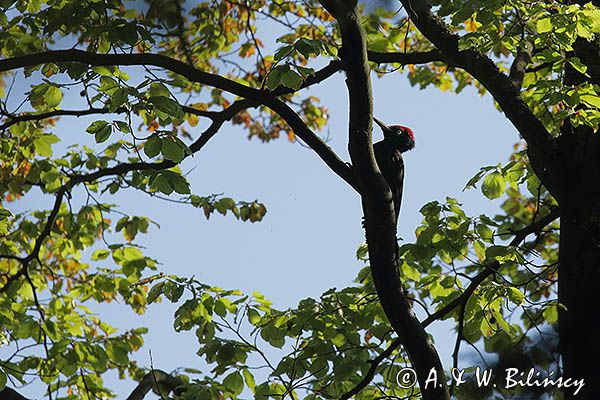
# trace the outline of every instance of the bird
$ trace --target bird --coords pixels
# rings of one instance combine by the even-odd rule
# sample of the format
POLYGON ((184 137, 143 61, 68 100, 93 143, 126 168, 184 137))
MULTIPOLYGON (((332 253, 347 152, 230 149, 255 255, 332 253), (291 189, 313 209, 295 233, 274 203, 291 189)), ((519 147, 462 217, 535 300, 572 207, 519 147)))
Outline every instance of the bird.
POLYGON ((388 125, 376 118, 373 119, 383 131, 384 139, 374 144, 374 150, 376 161, 383 176, 390 188, 392 193, 395 214, 396 224, 399 216, 402 198, 405 168, 402 154, 415 148, 415 139, 413 131, 408 127, 400 125, 388 125))

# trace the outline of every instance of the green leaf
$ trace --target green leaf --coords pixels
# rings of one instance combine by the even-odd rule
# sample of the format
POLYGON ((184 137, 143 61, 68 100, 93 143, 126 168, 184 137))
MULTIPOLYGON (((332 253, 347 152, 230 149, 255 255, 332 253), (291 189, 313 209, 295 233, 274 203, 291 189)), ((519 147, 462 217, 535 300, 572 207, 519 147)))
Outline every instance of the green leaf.
POLYGON ((477 256, 480 261, 484 261, 486 257, 486 248, 482 241, 476 240, 478 241, 474 241, 473 246, 475 252, 477 256))
POLYGON ((406 262, 403 262, 400 268, 403 277, 411 280, 417 282, 419 282, 421 276, 418 270, 406 262))
POLYGON ((282 75, 281 71, 278 68, 274 68, 269 74, 266 81, 266 85, 269 89, 273 90, 279 86, 281 81, 282 75))
POLYGON ((332 344, 339 348, 342 348, 346 342, 346 336, 345 338, 344 334, 338 333, 338 334, 330 338, 332 344))
POLYGON ((255 326, 259 324, 261 319, 259 312, 252 308, 249 308, 247 312, 248 321, 253 325, 255 326))
POLYGON ((106 350, 107 354, 111 361, 112 361, 119 365, 124 365, 128 364, 129 360, 127 350, 122 345, 115 343, 107 343, 106 350))
POLYGON ((286 45, 278 49, 274 55, 274 61, 278 61, 286 57, 291 54, 294 49, 294 46, 290 45, 286 45))
POLYGON ((12 217, 13 214, 8 210, 3 208, 2 209, 2 205, 0 205, 0 221, 12 217))
POLYGON ((295 67, 302 76, 303 79, 307 79, 306 78, 315 74, 315 72, 313 68, 306 68, 301 66, 297 66, 295 67))
POLYGON ((110 105, 109 106, 109 110, 110 112, 114 112, 125 103, 127 102, 128 98, 127 94, 123 88, 119 88, 117 89, 116 89, 111 97, 110 105))
POLYGON ((585 64, 584 65, 578 57, 572 57, 568 59, 568 63, 576 70, 582 74, 587 75, 586 73, 588 68, 585 64))
POLYGON ((150 304, 154 302, 163 292, 164 282, 159 282, 159 283, 153 286, 149 291, 147 296, 147 300, 148 304, 150 304))
POLYGON ((497 245, 493 245, 495 246, 491 246, 486 249, 486 257, 493 259, 500 257, 504 257, 508 252, 509 249, 505 246, 497 245))
POLYGON ((44 101, 48 107, 53 108, 57 107, 60 103, 62 99, 63 95, 61 90, 57 87, 52 85, 48 85, 47 89, 44 94, 44 101))
POLYGON ((508 296, 509 300, 513 302, 514 304, 519 305, 523 303, 525 298, 524 294, 517 288, 515 287, 508 287, 508 296))
POLYGON ((534 173, 531 173, 527 178, 526 183, 528 190, 532 195, 537 196, 543 191, 543 187, 540 180, 539 179, 534 173))
POLYGON ((558 320, 558 309, 557 304, 554 302, 547 305, 543 312, 543 316, 546 321, 551 324, 556 323, 558 320))
POLYGON ((51 145, 60 141, 60 140, 57 136, 50 134, 45 134, 45 135, 38 137, 34 140, 34 147, 36 153, 43 157, 52 157, 52 150, 51 145))
POLYGON ((110 95, 120 87, 119 83, 113 78, 110 76, 101 76, 100 79, 100 86, 99 90, 106 93, 110 95))
POLYGON ((189 184, 186 179, 182 176, 178 174, 171 171, 166 171, 162 173, 167 176, 167 178, 171 187, 172 187, 174 191, 180 194, 190 194, 190 189, 189 184))
POLYGON ((293 89, 297 89, 301 87, 303 80, 301 76, 296 72, 292 70, 289 70, 282 75, 281 79, 281 83, 282 85, 293 89))
POLYGON ((544 19, 539 19, 536 24, 537 29, 538 33, 544 33, 552 31, 553 25, 552 27, 552 22, 550 18, 542 18, 544 19))
POLYGON ((246 383, 246 386, 253 392, 254 392, 256 387, 256 383, 253 374, 246 368, 245 367, 242 371, 243 376, 246 383))
POLYGON ((168 195, 172 193, 173 189, 170 184, 168 178, 163 174, 159 174, 155 179, 153 182, 153 186, 162 193, 168 195))
POLYGON ((484 180, 481 188, 482 192, 487 198, 492 199, 499 198, 504 192, 506 187, 506 183, 505 179, 502 174, 496 171, 488 174, 484 180))
POLYGON ((489 317, 485 318, 482 318, 480 325, 480 331, 483 335, 484 337, 488 338, 492 337, 495 333, 497 329, 494 325, 490 323, 490 321, 489 317))
POLYGON ((102 143, 109 139, 109 138, 112 133, 112 125, 106 121, 102 120, 98 120, 91 123, 85 131, 94 135, 97 143, 102 143))
POLYGON ((107 249, 105 249, 95 250, 91 257, 91 259, 95 261, 99 260, 103 260, 107 258, 111 253, 111 251, 107 249))
POLYGON ((120 131, 124 133, 131 133, 131 130, 129 124, 123 121, 114 121, 115 124, 119 130, 120 131))
POLYGON ((153 134, 153 135, 149 137, 144 146, 144 151, 147 156, 151 158, 155 157, 156 156, 160 153, 162 146, 162 140, 157 134, 153 134))
MULTIPOLYGON (((600 10, 596 7, 592 6, 591 9, 584 10, 582 13, 590 27, 591 31, 596 34, 600 33, 600 10)), ((590 5, 592 3, 587 3, 590 5)))
POLYGON ((322 47, 322 43, 318 40, 314 40, 303 37, 295 42, 294 46, 298 52, 302 54, 305 58, 309 58, 311 54, 312 55, 319 55, 321 51, 322 47))
POLYGON ((223 385, 225 386, 226 390, 232 393, 237 396, 243 391, 244 386, 242 377, 240 373, 236 371, 228 375, 223 381, 223 385))
POLYGON ((164 96, 152 96, 149 100, 158 110, 177 120, 184 119, 184 113, 179 103, 168 97, 164 96))
POLYGON ((367 261, 368 259, 368 247, 366 243, 362 243, 358 248, 356 252, 356 256, 358 260, 367 261))
POLYGON ((493 238, 493 232, 486 224, 480 223, 478 223, 476 228, 478 235, 479 233, 480 238, 486 241, 491 242, 492 242, 493 238))
POLYGON ((214 312, 221 317, 225 317, 227 314, 227 309, 225 305, 224 304, 222 299, 217 299, 217 300, 214 305, 214 312))
POLYGON ((184 159, 185 155, 185 150, 178 141, 176 141, 172 138, 166 138, 162 140, 161 152, 165 158, 174 162, 178 163, 184 159))
POLYGON ((172 281, 168 281, 164 283, 162 290, 165 296, 169 300, 172 302, 176 302, 180 299, 184 292, 185 287, 184 286, 172 281))
POLYGON ((580 98, 581 102, 589 106, 594 107, 600 109, 600 96, 593 95, 589 94, 585 94, 580 96, 580 98))
POLYGON ((1 368, 0 371, 0 391, 2 391, 5 387, 7 383, 7 376, 1 368))

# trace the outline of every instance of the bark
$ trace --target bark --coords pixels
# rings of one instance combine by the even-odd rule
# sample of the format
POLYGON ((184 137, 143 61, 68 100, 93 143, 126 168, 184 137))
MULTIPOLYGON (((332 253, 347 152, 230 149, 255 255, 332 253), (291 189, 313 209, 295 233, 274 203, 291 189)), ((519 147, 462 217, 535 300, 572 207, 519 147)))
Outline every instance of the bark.
POLYGON ((600 306, 600 297, 598 293, 598 285, 600 281, 600 184, 600 136, 589 129, 583 128, 562 136, 560 142, 564 168, 562 179, 564 189, 560 204, 561 212, 559 292, 559 301, 565 308, 560 310, 559 319, 560 349, 562 356, 564 376, 574 379, 585 379, 585 386, 577 396, 573 396, 573 390, 565 389, 565 399, 596 399, 600 389, 600 364, 597 359, 600 354, 600 319, 596 316, 600 306))
POLYGON ((416 372, 423 399, 450 399, 443 368, 437 352, 426 331, 414 313, 404 293, 397 266, 396 220, 391 192, 376 163, 372 143, 372 115, 373 111, 370 72, 364 32, 360 23, 360 17, 356 9, 356 2, 339 0, 321 0, 322 5, 338 20, 342 38, 342 54, 350 102, 349 133, 349 151, 362 199, 367 241, 372 275, 381 305, 390 323, 408 354, 412 365, 416 372), (433 369, 437 375, 436 385, 430 384, 426 389, 426 381, 433 369))
MULTIPOLYGON (((564 377, 585 380, 585 387, 575 396, 573 390, 565 389, 565 399, 596 399, 600 389, 600 365, 596 359, 600 352, 600 320, 594 315, 600 307, 600 296, 596 293, 600 275, 600 139, 599 132, 593 132, 591 128, 583 126, 574 127, 567 121, 563 126, 559 143, 559 151, 562 166, 560 178, 561 194, 559 199, 561 211, 561 225, 559 249, 559 302, 565 307, 559 311, 560 352, 562 356, 564 377)), ((565 85, 577 85, 587 83, 600 84, 600 47, 599 40, 591 42, 579 37, 567 57, 578 57, 587 67, 587 75, 583 75, 567 64, 564 81, 565 85)), ((593 5, 600 6, 600 1, 595 0, 593 5)), ((586 2, 575 1, 581 5, 586 2)))
POLYGON ((2 390, 0 390, 0 399, 5 400, 30 400, 25 397, 21 395, 17 392, 10 388, 6 387, 2 390))
MULTIPOLYGON (((510 77, 503 74, 489 58, 473 49, 461 51, 457 48, 459 37, 448 29, 440 18, 432 12, 430 4, 424 0, 401 0, 414 24, 441 52, 446 60, 464 69, 486 87, 528 144, 527 150, 532 167, 542 182, 556 198, 559 203, 561 212, 561 226, 559 250, 559 302, 566 307, 559 312, 560 349, 565 378, 585 379, 585 386, 576 398, 595 399, 600 391, 600 365, 595 359, 600 352, 600 320, 593 315, 600 307, 600 296, 596 295, 600 274, 600 180, 600 135, 586 127, 572 127, 567 121, 562 129, 560 139, 556 142, 518 95, 523 65, 527 63, 528 53, 520 52, 510 77)), ((598 84, 600 80, 600 41, 589 42, 579 37, 574 44, 572 53, 566 57, 577 56, 588 68, 588 76, 582 75, 568 65, 565 73, 565 85, 575 85, 585 82, 598 84)), ((565 389, 565 399, 575 398, 573 389, 565 389)), ((594 0, 593 5, 600 6, 600 0, 594 0)), ((571 1, 582 5, 588 1, 571 1)))
POLYGON ((555 179, 557 171, 561 168, 557 164, 556 145, 552 137, 542 123, 520 97, 520 93, 507 75, 501 72, 495 63, 488 57, 475 49, 460 50, 458 45, 460 37, 451 31, 441 18, 433 13, 430 2, 423 0, 400 0, 412 21, 422 34, 439 49, 449 64, 462 68, 474 77, 489 91, 508 118, 528 144, 527 151, 533 169, 551 193, 558 198, 559 192, 555 179))

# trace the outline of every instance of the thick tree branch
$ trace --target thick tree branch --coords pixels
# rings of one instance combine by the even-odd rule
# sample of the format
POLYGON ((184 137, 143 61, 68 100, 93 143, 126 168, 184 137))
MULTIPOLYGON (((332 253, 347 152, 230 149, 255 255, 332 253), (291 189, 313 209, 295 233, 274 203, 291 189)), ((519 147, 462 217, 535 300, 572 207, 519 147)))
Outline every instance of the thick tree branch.
MULTIPOLYGON (((20 122, 31 121, 38 121, 53 117, 70 116, 74 116, 78 117, 101 114, 120 113, 124 113, 128 110, 124 107, 117 108, 115 111, 110 111, 108 107, 100 108, 93 107, 83 110, 57 110, 41 113, 27 113, 16 115, 6 115, 7 121, 0 125, 0 132, 20 122)), ((340 61, 334 60, 311 76, 306 79, 301 87, 301 89, 310 87, 323 81, 342 69, 342 65, 340 61)), ((187 113, 209 118, 214 119, 219 119, 223 111, 218 111, 200 110, 189 106, 181 105, 182 110, 187 113)), ((295 90, 284 86, 280 86, 270 93, 277 96, 294 93, 295 90)), ((246 102, 247 108, 259 105, 255 102, 246 102)), ((242 111, 238 107, 236 112, 242 111)))
MULTIPOLYGON (((184 383, 179 379, 161 370, 154 369, 146 374, 127 398, 126 400, 143 400, 150 391, 153 390, 163 396, 165 396, 172 392, 176 392, 178 387, 184 383)), ((30 400, 23 396, 13 389, 6 387, 2 390, 0 390, 0 399, 5 400, 30 400)))
POLYGON ((557 162, 556 145, 552 137, 543 124, 533 113, 521 98, 519 93, 507 75, 503 74, 492 60, 475 49, 459 50, 459 43, 460 37, 456 34, 452 33, 442 20, 432 12, 430 4, 425 0, 400 0, 409 16, 420 32, 440 50, 449 62, 467 71, 487 89, 528 144, 528 154, 535 171, 547 188, 557 197, 559 193, 554 173, 559 167, 557 162))
MULTIPOLYGON (((492 261, 487 268, 476 276, 461 295, 439 310, 425 318, 422 322, 424 328, 436 321, 442 319, 459 306, 464 307, 468 301, 470 297, 484 280, 496 272, 501 267, 498 261, 492 261)), ((402 345, 401 339, 397 338, 384 350, 375 358, 371 360, 369 369, 363 378, 357 385, 347 392, 342 395, 340 399, 346 400, 357 394, 363 389, 370 384, 376 373, 378 366, 398 348, 402 345)), ((511 246, 518 246, 528 235, 539 232, 550 224, 559 217, 560 213, 558 208, 553 208, 547 215, 534 222, 530 225, 518 231, 509 244, 511 246)))
MULTIPOLYGON (((50 51, 0 60, 0 72, 6 71, 53 62, 76 62, 98 66, 132 66, 149 65, 159 67, 186 77, 190 81, 214 87, 266 106, 281 116, 292 129, 297 136, 303 141, 339 176, 358 191, 351 168, 339 158, 336 153, 311 130, 291 107, 276 97, 276 94, 246 86, 222 76, 206 72, 169 57, 157 54, 146 53, 138 54, 98 54, 75 49, 50 51)), ((336 68, 330 67, 323 76, 334 73, 336 68)))
POLYGON ((382 52, 368 51, 368 57, 369 61, 377 63, 396 63, 404 65, 415 64, 422 64, 440 61, 443 62, 448 62, 439 50, 431 50, 429 51, 404 53, 406 52, 382 52))
POLYGON ((16 391, 8 387, 6 387, 2 390, 0 390, 0 399, 5 400, 29 400, 29 399, 21 395, 16 391))
POLYGON ((411 362, 416 371, 423 399, 449 399, 448 389, 444 379, 445 373, 436 350, 416 316, 403 290, 397 266, 396 220, 391 192, 376 163, 372 142, 372 121, 373 109, 369 67, 365 37, 356 6, 356 1, 330 0, 321 0, 321 4, 337 19, 340 28, 342 39, 342 59, 347 77, 346 81, 350 100, 349 133, 349 151, 362 197, 366 234, 372 275, 381 305, 390 323, 410 357, 411 362), (430 385, 427 389, 425 383, 432 369, 438 373, 440 385, 430 385))
POLYGON ((337 60, 332 60, 328 65, 324 67, 319 70, 315 71, 314 75, 308 76, 298 90, 286 87, 281 85, 269 93, 273 95, 278 96, 294 93, 301 89, 307 88, 314 85, 322 82, 343 69, 343 65, 341 61, 337 60))

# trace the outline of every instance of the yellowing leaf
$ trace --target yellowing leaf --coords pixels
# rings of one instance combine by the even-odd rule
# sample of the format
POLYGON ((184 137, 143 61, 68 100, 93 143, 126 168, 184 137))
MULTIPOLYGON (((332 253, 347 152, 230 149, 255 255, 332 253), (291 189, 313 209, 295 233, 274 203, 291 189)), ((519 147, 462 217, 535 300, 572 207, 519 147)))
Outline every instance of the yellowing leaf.
POLYGON ((475 19, 476 18, 470 18, 469 20, 465 21, 465 30, 468 32, 475 32, 481 24, 478 23, 475 19))

